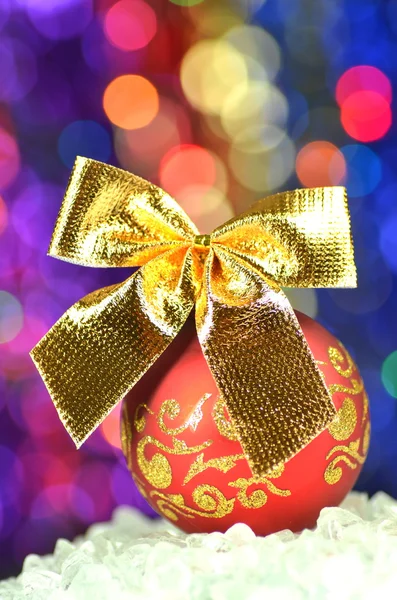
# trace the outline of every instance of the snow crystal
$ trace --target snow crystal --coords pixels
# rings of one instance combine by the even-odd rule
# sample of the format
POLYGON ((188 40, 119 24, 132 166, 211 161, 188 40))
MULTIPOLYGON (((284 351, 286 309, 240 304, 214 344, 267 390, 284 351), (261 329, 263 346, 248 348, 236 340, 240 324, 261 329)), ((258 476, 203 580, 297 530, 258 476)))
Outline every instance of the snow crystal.
POLYGON ((123 507, 116 510, 111 523, 93 525, 85 535, 72 543, 62 539, 58 540, 53 554, 45 557, 31 555, 26 558, 20 576, 0 582, 0 600, 7 600, 188 600, 346 600, 367 600, 397 597, 397 502, 382 492, 371 498, 357 492, 349 495, 339 508, 323 508, 314 530, 305 530, 298 535, 287 530, 262 538, 256 537, 249 527, 243 524, 237 524, 224 533, 186 535, 163 521, 151 521, 131 508, 123 507))

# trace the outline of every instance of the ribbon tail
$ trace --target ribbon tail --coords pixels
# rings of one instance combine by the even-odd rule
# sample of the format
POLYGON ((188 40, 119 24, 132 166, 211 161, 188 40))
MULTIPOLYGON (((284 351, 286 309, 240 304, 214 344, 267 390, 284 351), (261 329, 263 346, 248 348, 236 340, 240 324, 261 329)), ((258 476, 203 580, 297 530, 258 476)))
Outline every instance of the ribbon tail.
POLYGON ((193 306, 194 298, 191 276, 192 253, 185 248, 178 248, 167 252, 149 262, 124 282, 91 293, 68 310, 30 353, 48 389, 62 421, 78 448, 164 351, 177 334, 186 320, 193 306))
POLYGON ((205 282, 196 306, 196 320, 199 339, 205 356, 235 427, 244 452, 254 474, 260 476, 267 474, 278 465, 290 459, 330 424, 336 413, 331 397, 290 304, 282 291, 243 261, 217 247, 207 259, 205 282))

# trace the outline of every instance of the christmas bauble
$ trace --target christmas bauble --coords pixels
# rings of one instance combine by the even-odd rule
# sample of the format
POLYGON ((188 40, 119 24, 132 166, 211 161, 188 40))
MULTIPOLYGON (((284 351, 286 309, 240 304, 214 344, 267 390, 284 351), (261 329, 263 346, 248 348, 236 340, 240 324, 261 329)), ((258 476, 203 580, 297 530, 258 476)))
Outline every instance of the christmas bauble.
POLYGON ((122 446, 132 475, 139 489, 154 509, 186 532, 224 531, 237 522, 245 522, 260 536, 287 528, 296 531, 314 526, 322 507, 338 505, 354 485, 366 456, 369 444, 370 426, 367 396, 357 368, 343 345, 317 322, 298 312, 297 316, 312 352, 323 374, 337 411, 334 421, 295 456, 263 478, 254 477, 237 438, 236 433, 201 350, 196 334, 194 320, 189 320, 172 344, 125 398, 122 413, 122 446))

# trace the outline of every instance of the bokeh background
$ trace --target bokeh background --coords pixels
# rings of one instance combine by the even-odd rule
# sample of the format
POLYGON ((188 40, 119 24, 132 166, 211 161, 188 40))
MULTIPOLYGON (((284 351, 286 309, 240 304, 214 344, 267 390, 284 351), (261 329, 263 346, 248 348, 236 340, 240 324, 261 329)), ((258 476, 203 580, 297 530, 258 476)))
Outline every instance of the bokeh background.
POLYGON ((357 487, 372 493, 380 488, 397 497, 397 200, 397 141, 392 129, 395 112, 393 89, 397 76, 397 0, 0 0, 0 577, 18 572, 25 554, 50 552, 59 535, 71 538, 95 521, 108 519, 117 504, 134 504, 150 513, 134 487, 120 451, 118 409, 113 412, 79 452, 75 450, 27 353, 70 305, 92 290, 126 278, 122 270, 83 269, 45 256, 74 156, 78 154, 119 165, 162 186, 176 198, 204 233, 248 207, 256 199, 274 191, 302 186, 345 184, 349 193, 359 277, 359 290, 289 292, 295 306, 320 321, 344 341, 359 365, 369 393, 373 424, 371 450, 357 487))

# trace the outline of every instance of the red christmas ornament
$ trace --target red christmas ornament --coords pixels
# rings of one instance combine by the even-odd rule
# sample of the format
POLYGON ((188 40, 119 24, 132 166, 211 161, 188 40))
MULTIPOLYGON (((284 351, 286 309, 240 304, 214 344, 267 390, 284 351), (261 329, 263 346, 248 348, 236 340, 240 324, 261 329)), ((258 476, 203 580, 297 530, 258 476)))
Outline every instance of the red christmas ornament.
POLYGON ((247 523, 257 535, 264 535, 287 528, 296 531, 314 526, 322 507, 338 505, 354 485, 366 456, 369 444, 370 426, 367 396, 357 368, 342 344, 319 324, 301 313, 296 313, 311 350, 323 374, 337 411, 336 417, 332 424, 295 456, 265 477, 260 478, 253 476, 198 342, 193 319, 189 321, 168 349, 143 377, 124 400, 122 422, 122 443, 130 470, 139 489, 154 509, 186 532, 224 531, 237 522, 247 523))

